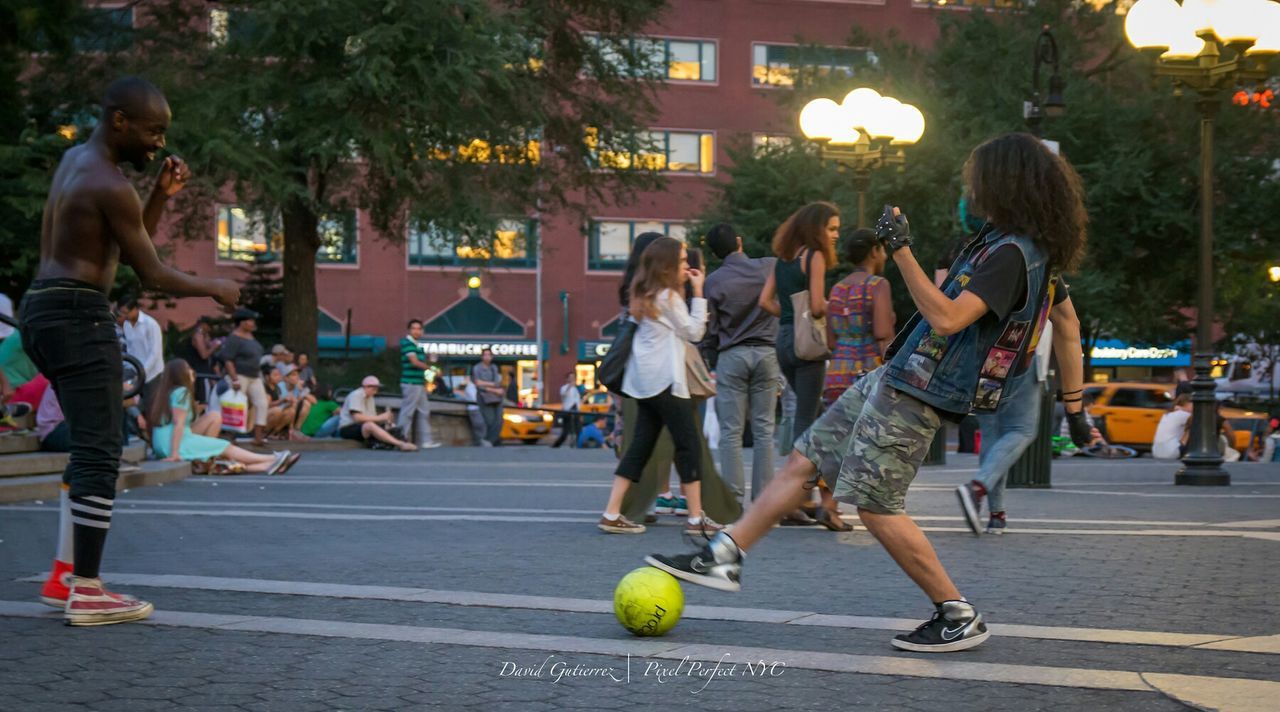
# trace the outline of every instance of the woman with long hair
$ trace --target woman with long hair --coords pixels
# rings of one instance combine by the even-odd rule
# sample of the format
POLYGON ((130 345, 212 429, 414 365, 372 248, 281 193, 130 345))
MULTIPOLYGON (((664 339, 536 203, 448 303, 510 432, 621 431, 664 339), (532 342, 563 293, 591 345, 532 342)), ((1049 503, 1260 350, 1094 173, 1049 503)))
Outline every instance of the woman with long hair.
POLYGON ((300 459, 300 455, 283 450, 271 455, 252 453, 219 438, 193 432, 192 425, 195 420, 195 403, 192 395, 195 373, 184 359, 172 359, 166 364, 159 381, 157 393, 147 418, 152 427, 152 448, 167 461, 201 461, 217 458, 229 459, 244 465, 247 473, 282 474, 300 459))
POLYGON ((829 406, 860 376, 878 367, 894 333, 895 321, 889 283, 881 276, 888 258, 886 251, 871 229, 859 228, 846 233, 841 240, 841 258, 853 266, 852 271, 831 289, 827 315, 828 341, 832 348, 832 356, 826 372, 823 399, 824 404, 829 406))
MULTIPOLYGON (((771 245, 777 259, 773 273, 767 279, 759 300, 760 307, 779 318, 776 351, 780 369, 796 400, 791 430, 793 438, 801 437, 817 417, 820 408, 827 361, 801 359, 795 352, 795 313, 792 295, 808 290, 809 308, 814 319, 825 316, 827 309, 825 273, 835 263, 834 248, 840 229, 840 211, 833 203, 818 201, 804 206, 791 215, 776 231, 771 245)), ((821 510, 809 505, 785 519, 783 524, 809 524, 809 515, 832 531, 848 531, 853 528, 839 517, 839 509, 830 492, 831 481, 820 486, 821 510)))
POLYGON ((699 474, 700 451, 694 407, 689 395, 685 364, 686 344, 700 340, 706 331, 706 300, 702 297, 703 273, 688 266, 686 246, 678 240, 666 236, 653 239, 642 253, 629 290, 628 309, 631 318, 638 322, 622 385, 623 393, 637 402, 633 436, 618 466, 611 493, 598 527, 607 533, 632 534, 644 532, 645 527, 621 515, 623 500, 632 483, 639 481, 664 426, 670 433, 675 445, 675 464, 688 505, 687 531, 715 533, 722 527, 702 514, 699 474), (687 282, 693 290, 691 304, 687 307, 682 293, 687 282))

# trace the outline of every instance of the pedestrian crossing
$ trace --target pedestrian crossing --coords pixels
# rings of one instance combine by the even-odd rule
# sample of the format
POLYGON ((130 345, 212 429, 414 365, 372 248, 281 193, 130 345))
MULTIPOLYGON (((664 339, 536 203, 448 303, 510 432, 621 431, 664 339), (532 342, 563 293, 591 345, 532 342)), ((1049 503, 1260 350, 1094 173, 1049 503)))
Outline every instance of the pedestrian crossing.
MULTIPOLYGON (((712 670, 808 670, 868 675, 1136 692, 1164 695, 1191 705, 1228 712, 1271 712, 1280 693, 1280 682, 1220 674, 1195 675, 1134 667, 1121 669, 967 661, 964 655, 928 656, 796 649, 766 646, 722 645, 667 638, 633 638, 619 631, 617 636, 560 635, 512 631, 362 622, 315 618, 254 615, 251 608, 240 614, 161 609, 142 625, 220 631, 531 651, 571 660, 573 655, 603 655, 615 659, 610 678, 618 683, 654 669, 655 661, 676 661, 675 670, 699 670, 702 676, 719 674, 712 670)), ((305 596, 311 599, 396 601, 422 604, 549 611, 568 615, 612 613, 612 602, 601 600, 396 587, 240 578, 119 573, 106 575, 112 585, 277 596, 305 596)), ((1214 650, 1245 654, 1280 655, 1280 637, 992 624, 993 644, 1004 638, 1214 650)), ((811 612, 713 606, 688 606, 683 617, 689 620, 750 622, 762 626, 817 626, 898 631, 911 629, 918 621, 889 618, 823 615, 811 612)), ((56 620, 60 613, 33 602, 0 600, 0 617, 56 620)))

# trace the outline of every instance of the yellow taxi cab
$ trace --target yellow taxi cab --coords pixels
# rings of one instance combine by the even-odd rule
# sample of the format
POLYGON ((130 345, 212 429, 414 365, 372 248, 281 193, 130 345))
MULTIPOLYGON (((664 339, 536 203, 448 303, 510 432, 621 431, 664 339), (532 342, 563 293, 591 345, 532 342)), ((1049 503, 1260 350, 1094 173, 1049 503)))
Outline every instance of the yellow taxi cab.
POLYGON ((538 443, 541 439, 550 433, 553 420, 552 414, 541 410, 507 408, 503 415, 503 425, 500 435, 503 440, 518 440, 530 445, 538 443))
MULTIPOLYGON (((1085 387, 1085 399, 1093 403, 1088 409, 1091 418, 1101 422, 1099 426, 1108 442, 1146 450, 1150 450, 1160 419, 1172 408, 1175 385, 1165 383, 1112 382, 1104 384, 1091 384, 1085 387)), ((1232 448, 1243 451, 1248 447, 1256 433, 1265 433, 1266 414, 1228 407, 1220 410, 1235 432, 1232 448)))

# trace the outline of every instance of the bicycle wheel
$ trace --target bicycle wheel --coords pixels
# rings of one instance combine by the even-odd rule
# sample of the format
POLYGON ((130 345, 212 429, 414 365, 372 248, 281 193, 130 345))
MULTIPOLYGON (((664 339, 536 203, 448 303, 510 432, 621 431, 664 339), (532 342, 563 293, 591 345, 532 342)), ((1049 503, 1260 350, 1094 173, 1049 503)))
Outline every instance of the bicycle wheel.
POLYGON ((1137 457, 1138 454, 1136 450, 1125 446, 1105 444, 1101 444, 1090 448, 1079 450, 1080 454, 1090 457, 1106 459, 1127 459, 1137 457))
POLYGON ((138 395, 141 391, 145 382, 145 371, 140 361, 136 358, 128 354, 122 354, 123 378, 123 399, 128 399, 138 395))

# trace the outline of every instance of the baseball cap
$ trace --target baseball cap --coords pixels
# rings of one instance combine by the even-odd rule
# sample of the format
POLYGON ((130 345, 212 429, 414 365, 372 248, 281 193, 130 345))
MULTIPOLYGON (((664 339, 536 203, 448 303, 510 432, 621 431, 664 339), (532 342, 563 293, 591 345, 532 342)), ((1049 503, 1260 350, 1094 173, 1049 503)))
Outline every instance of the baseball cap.
POLYGON ((362 381, 361 386, 376 386, 380 387, 380 380, 375 376, 371 375, 365 377, 362 381))
POLYGON ((288 348, 282 344, 276 344, 271 348, 271 353, 274 355, 284 354, 289 352, 288 348))
POLYGON ((260 314, 257 312, 247 308, 242 307, 234 310, 232 317, 232 321, 237 324, 248 319, 256 319, 260 318, 260 314))

